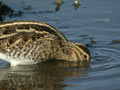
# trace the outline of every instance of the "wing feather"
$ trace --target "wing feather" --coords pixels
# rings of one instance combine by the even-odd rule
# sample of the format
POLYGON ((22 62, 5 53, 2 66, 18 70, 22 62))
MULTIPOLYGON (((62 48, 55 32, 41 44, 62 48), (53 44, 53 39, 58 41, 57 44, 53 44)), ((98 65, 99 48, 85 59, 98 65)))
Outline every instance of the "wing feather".
POLYGON ((49 25, 44 23, 38 22, 24 21, 20 21, 22 22, 13 22, 1 23, 0 26, 0 52, 7 51, 7 50, 12 48, 21 49, 25 47, 31 43, 33 44, 34 43, 35 45, 35 42, 45 41, 46 43, 46 40, 55 40, 61 44, 63 44, 60 42, 65 42, 68 40, 64 37, 65 36, 56 30, 56 29, 49 25))

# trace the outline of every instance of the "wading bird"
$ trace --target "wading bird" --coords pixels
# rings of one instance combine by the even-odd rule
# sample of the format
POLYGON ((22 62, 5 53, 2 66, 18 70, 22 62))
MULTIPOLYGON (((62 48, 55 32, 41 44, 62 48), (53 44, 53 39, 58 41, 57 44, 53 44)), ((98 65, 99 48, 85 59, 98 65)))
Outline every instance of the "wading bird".
POLYGON ((40 22, 34 21, 15 21, 11 22, 8 22, 0 23, 0 59, 4 60, 10 63, 12 65, 10 66, 23 65, 35 64, 43 61, 56 60, 60 60, 73 61, 78 62, 76 61, 81 61, 89 62, 90 58, 90 54, 87 48, 83 44, 79 43, 75 43, 68 41, 65 37, 65 36, 52 26, 48 24, 40 22))

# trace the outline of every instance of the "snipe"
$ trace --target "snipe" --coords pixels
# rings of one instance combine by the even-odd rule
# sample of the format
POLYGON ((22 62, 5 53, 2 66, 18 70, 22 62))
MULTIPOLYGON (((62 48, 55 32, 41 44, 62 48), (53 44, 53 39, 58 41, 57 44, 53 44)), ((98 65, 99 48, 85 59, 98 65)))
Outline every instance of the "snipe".
POLYGON ((12 22, 8 22, 0 23, 0 58, 8 62, 13 66, 23 64, 23 65, 28 64, 34 64, 38 63, 42 61, 55 60, 59 60, 76 61, 84 61, 89 62, 90 58, 90 54, 88 50, 83 44, 79 43, 74 43, 69 41, 65 38, 63 34, 58 31, 53 27, 52 26, 45 23, 33 21, 14 21, 12 22))

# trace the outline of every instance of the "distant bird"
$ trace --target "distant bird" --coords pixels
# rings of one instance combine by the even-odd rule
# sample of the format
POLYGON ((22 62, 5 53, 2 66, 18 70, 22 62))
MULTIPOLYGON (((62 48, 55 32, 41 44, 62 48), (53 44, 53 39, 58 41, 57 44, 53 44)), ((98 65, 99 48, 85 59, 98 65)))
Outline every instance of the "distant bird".
POLYGON ((79 5, 79 2, 76 0, 74 0, 74 5, 79 5))
POLYGON ((77 0, 74 0, 74 4, 75 10, 77 10, 80 4, 77 0))
POLYGON ((77 62, 78 61, 82 61, 89 62, 90 60, 90 54, 88 50, 83 44, 79 43, 74 43, 69 41, 65 38, 63 34, 58 31, 53 27, 52 26, 41 22, 33 21, 15 21, 11 22, 8 22, 0 23, 0 59, 4 60, 10 63, 12 65, 10 66, 23 65, 35 64, 43 61, 56 60, 60 60, 73 61, 77 62))
POLYGON ((63 4, 65 2, 62 0, 55 0, 54 2, 57 4, 63 4))

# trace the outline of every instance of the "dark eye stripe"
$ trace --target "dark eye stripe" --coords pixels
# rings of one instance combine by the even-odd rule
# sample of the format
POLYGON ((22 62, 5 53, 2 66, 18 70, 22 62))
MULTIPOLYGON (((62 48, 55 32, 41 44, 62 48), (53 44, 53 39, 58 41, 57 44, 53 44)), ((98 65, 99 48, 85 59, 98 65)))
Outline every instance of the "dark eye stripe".
POLYGON ((83 50, 85 52, 90 55, 90 54, 89 50, 85 47, 84 46, 76 45, 83 50))

